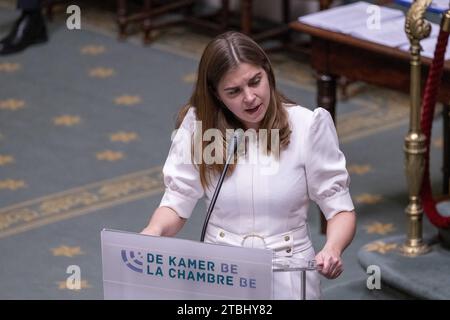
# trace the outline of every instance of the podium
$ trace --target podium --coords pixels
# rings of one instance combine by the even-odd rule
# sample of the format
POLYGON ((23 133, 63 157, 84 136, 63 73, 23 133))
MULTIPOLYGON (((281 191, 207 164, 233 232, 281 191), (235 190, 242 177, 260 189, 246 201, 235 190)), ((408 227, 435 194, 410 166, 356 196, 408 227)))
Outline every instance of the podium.
POLYGON ((306 260, 298 258, 293 258, 284 257, 280 258, 273 259, 273 264, 272 268, 273 272, 300 272, 300 294, 301 300, 306 300, 307 296, 306 295, 306 282, 307 284, 306 273, 317 270, 316 261, 314 260, 306 260))
POLYGON ((244 299, 257 300, 268 300, 273 298, 273 288, 272 279, 273 272, 301 272, 301 298, 306 299, 306 271, 316 270, 314 262, 287 258, 274 259, 272 250, 239 247, 205 243, 181 239, 162 237, 156 237, 116 230, 103 229, 101 233, 102 261, 104 294, 104 299, 195 300, 199 299, 208 300, 244 299))

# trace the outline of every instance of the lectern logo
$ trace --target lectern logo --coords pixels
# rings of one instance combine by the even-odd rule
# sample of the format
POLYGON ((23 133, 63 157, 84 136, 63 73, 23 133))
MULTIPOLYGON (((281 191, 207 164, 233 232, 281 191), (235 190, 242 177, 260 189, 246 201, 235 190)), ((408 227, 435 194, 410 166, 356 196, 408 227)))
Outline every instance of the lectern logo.
POLYGON ((129 251, 122 249, 121 254, 122 259, 127 266, 128 267, 132 270, 139 273, 143 273, 143 257, 140 251, 139 253, 138 251, 137 256, 134 251, 129 251))

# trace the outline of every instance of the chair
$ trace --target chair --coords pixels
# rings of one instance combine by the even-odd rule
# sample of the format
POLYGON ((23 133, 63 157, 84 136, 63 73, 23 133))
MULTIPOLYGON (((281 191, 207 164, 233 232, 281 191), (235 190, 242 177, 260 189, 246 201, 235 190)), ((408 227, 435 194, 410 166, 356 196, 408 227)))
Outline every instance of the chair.
POLYGON ((119 39, 124 39, 127 35, 126 30, 129 24, 135 22, 142 23, 142 29, 144 33, 144 37, 143 39, 144 43, 149 43, 151 40, 151 31, 160 28, 171 26, 183 22, 183 18, 171 21, 156 23, 155 18, 171 12, 175 12, 184 9, 184 16, 188 15, 191 13, 195 0, 183 0, 165 1, 145 0, 142 2, 142 6, 138 12, 130 12, 127 0, 117 0, 117 19, 119 34, 119 39))
MULTIPOLYGON (((149 43, 151 40, 151 34, 152 30, 171 26, 182 23, 186 23, 190 25, 204 28, 217 34, 225 31, 229 29, 236 29, 243 33, 252 37, 255 41, 262 42, 279 37, 283 44, 288 44, 290 39, 288 23, 290 22, 290 0, 278 0, 282 7, 282 23, 264 30, 255 30, 253 20, 253 9, 257 2, 250 0, 240 0, 240 24, 233 26, 231 20, 233 13, 230 9, 230 0, 221 0, 220 6, 219 10, 209 15, 201 16, 194 13, 195 0, 174 0, 170 1, 154 0, 143 0, 141 8, 136 12, 132 13, 127 0, 117 0, 117 20, 119 32, 119 38, 123 40, 127 35, 126 29, 130 23, 141 23, 144 34, 144 43, 149 43), (167 22, 156 22, 157 18, 161 18, 163 15, 179 11, 184 8, 183 14, 178 19, 167 22)), ((321 10, 328 8, 333 0, 314 0, 319 1, 321 10)))

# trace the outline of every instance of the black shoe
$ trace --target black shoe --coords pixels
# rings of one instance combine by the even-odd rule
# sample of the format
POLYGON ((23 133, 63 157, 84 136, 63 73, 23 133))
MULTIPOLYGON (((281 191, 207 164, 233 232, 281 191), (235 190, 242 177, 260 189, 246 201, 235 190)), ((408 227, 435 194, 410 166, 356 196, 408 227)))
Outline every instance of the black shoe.
POLYGON ((0 55, 6 55, 22 51, 32 44, 42 43, 48 41, 46 24, 40 11, 34 11, 30 12, 24 12, 21 16, 15 23, 9 35, 0 41, 0 55))

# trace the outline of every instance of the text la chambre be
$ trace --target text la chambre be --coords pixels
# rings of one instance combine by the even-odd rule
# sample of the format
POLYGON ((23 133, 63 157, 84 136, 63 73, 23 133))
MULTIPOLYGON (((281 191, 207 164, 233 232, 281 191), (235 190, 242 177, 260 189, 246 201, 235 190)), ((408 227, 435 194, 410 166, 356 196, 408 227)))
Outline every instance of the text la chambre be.
POLYGON ((220 285, 246 287, 256 289, 256 279, 238 276, 238 267, 236 264, 218 263, 212 261, 200 259, 180 257, 172 255, 166 256, 162 254, 147 253, 147 265, 146 274, 158 277, 168 277, 172 279, 176 279, 197 282, 201 282, 220 285))

